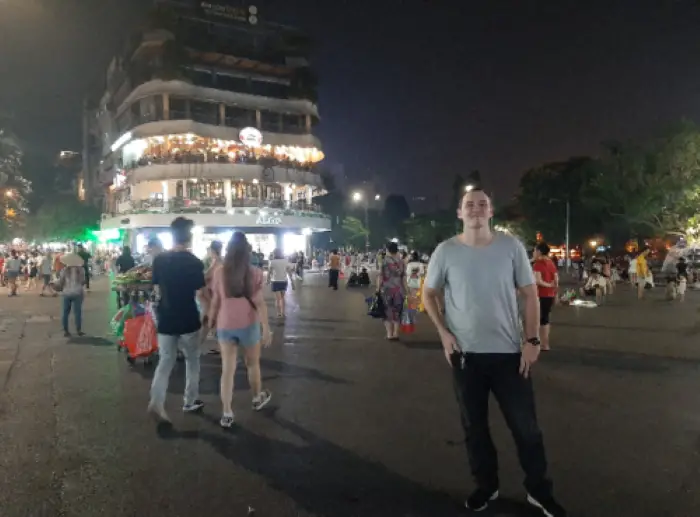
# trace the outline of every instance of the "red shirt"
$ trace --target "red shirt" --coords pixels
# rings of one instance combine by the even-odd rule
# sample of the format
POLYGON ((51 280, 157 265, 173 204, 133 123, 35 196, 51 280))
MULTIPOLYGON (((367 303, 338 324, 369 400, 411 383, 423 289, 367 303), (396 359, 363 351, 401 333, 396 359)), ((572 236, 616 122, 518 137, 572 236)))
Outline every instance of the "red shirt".
MULTIPOLYGON (((547 283, 553 283, 558 273, 557 267, 552 260, 546 257, 536 260, 533 266, 533 272, 539 272, 542 280, 547 283)), ((543 298, 551 298, 556 296, 557 289, 553 287, 545 287, 537 285, 538 297, 543 298)))

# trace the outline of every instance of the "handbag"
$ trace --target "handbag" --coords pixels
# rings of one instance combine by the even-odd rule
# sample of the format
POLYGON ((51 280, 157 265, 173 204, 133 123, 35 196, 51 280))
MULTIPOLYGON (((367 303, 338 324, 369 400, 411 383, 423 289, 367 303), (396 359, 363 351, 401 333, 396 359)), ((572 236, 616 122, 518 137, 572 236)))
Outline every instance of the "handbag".
POLYGON ((371 317, 377 319, 385 319, 386 315, 386 310, 382 296, 378 293, 369 298, 368 299, 368 304, 369 306, 367 314, 371 317))
POLYGON ((400 327, 401 332, 405 334, 411 334, 415 332, 415 311, 409 308, 407 299, 401 314, 400 327))

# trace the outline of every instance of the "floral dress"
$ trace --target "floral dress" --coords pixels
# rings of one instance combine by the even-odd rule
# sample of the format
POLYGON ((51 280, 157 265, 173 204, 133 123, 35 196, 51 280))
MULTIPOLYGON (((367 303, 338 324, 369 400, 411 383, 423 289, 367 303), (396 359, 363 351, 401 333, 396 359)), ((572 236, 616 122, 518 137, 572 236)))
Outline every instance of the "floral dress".
POLYGON ((405 264, 399 256, 395 257, 387 255, 382 264, 381 269, 382 280, 381 289, 381 293, 384 301, 386 312, 386 321, 399 323, 404 304, 404 299, 405 295, 404 288, 405 264))

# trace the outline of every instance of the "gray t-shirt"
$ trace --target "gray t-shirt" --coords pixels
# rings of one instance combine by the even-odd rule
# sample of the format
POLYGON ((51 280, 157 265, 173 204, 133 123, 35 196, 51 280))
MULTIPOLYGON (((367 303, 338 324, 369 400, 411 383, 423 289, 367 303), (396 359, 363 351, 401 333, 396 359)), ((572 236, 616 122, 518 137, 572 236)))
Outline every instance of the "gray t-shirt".
POLYGON ((526 250, 520 241, 508 235, 497 233, 490 245, 483 247, 473 247, 464 244, 456 237, 441 243, 435 251, 429 263, 425 286, 434 289, 445 289, 445 315, 448 328, 454 335, 462 352, 479 353, 519 353, 521 344, 518 302, 516 288, 532 285, 535 281, 526 250))

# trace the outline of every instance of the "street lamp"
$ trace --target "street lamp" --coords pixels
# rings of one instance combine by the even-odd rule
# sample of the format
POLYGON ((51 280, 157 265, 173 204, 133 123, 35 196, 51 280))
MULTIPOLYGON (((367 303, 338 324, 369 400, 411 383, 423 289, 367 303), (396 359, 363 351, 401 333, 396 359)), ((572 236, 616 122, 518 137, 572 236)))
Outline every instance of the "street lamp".
MULTIPOLYGON (((370 245, 369 238, 369 202, 368 197, 359 191, 355 191, 352 196, 352 200, 357 203, 364 201, 364 214, 365 236, 365 240, 366 252, 369 252, 370 245)), ((374 197, 374 201, 378 201, 382 198, 378 193, 374 197)))
POLYGON ((474 189, 474 185, 470 184, 469 184, 465 186, 465 192, 470 192, 474 189))
MULTIPOLYGON (((570 245, 570 202, 568 197, 565 202, 566 208, 566 218, 565 241, 565 266, 567 274, 569 273, 570 269, 570 252, 571 254, 570 245)), ((550 199, 550 203, 555 202, 563 202, 559 199, 553 198, 550 199)))

